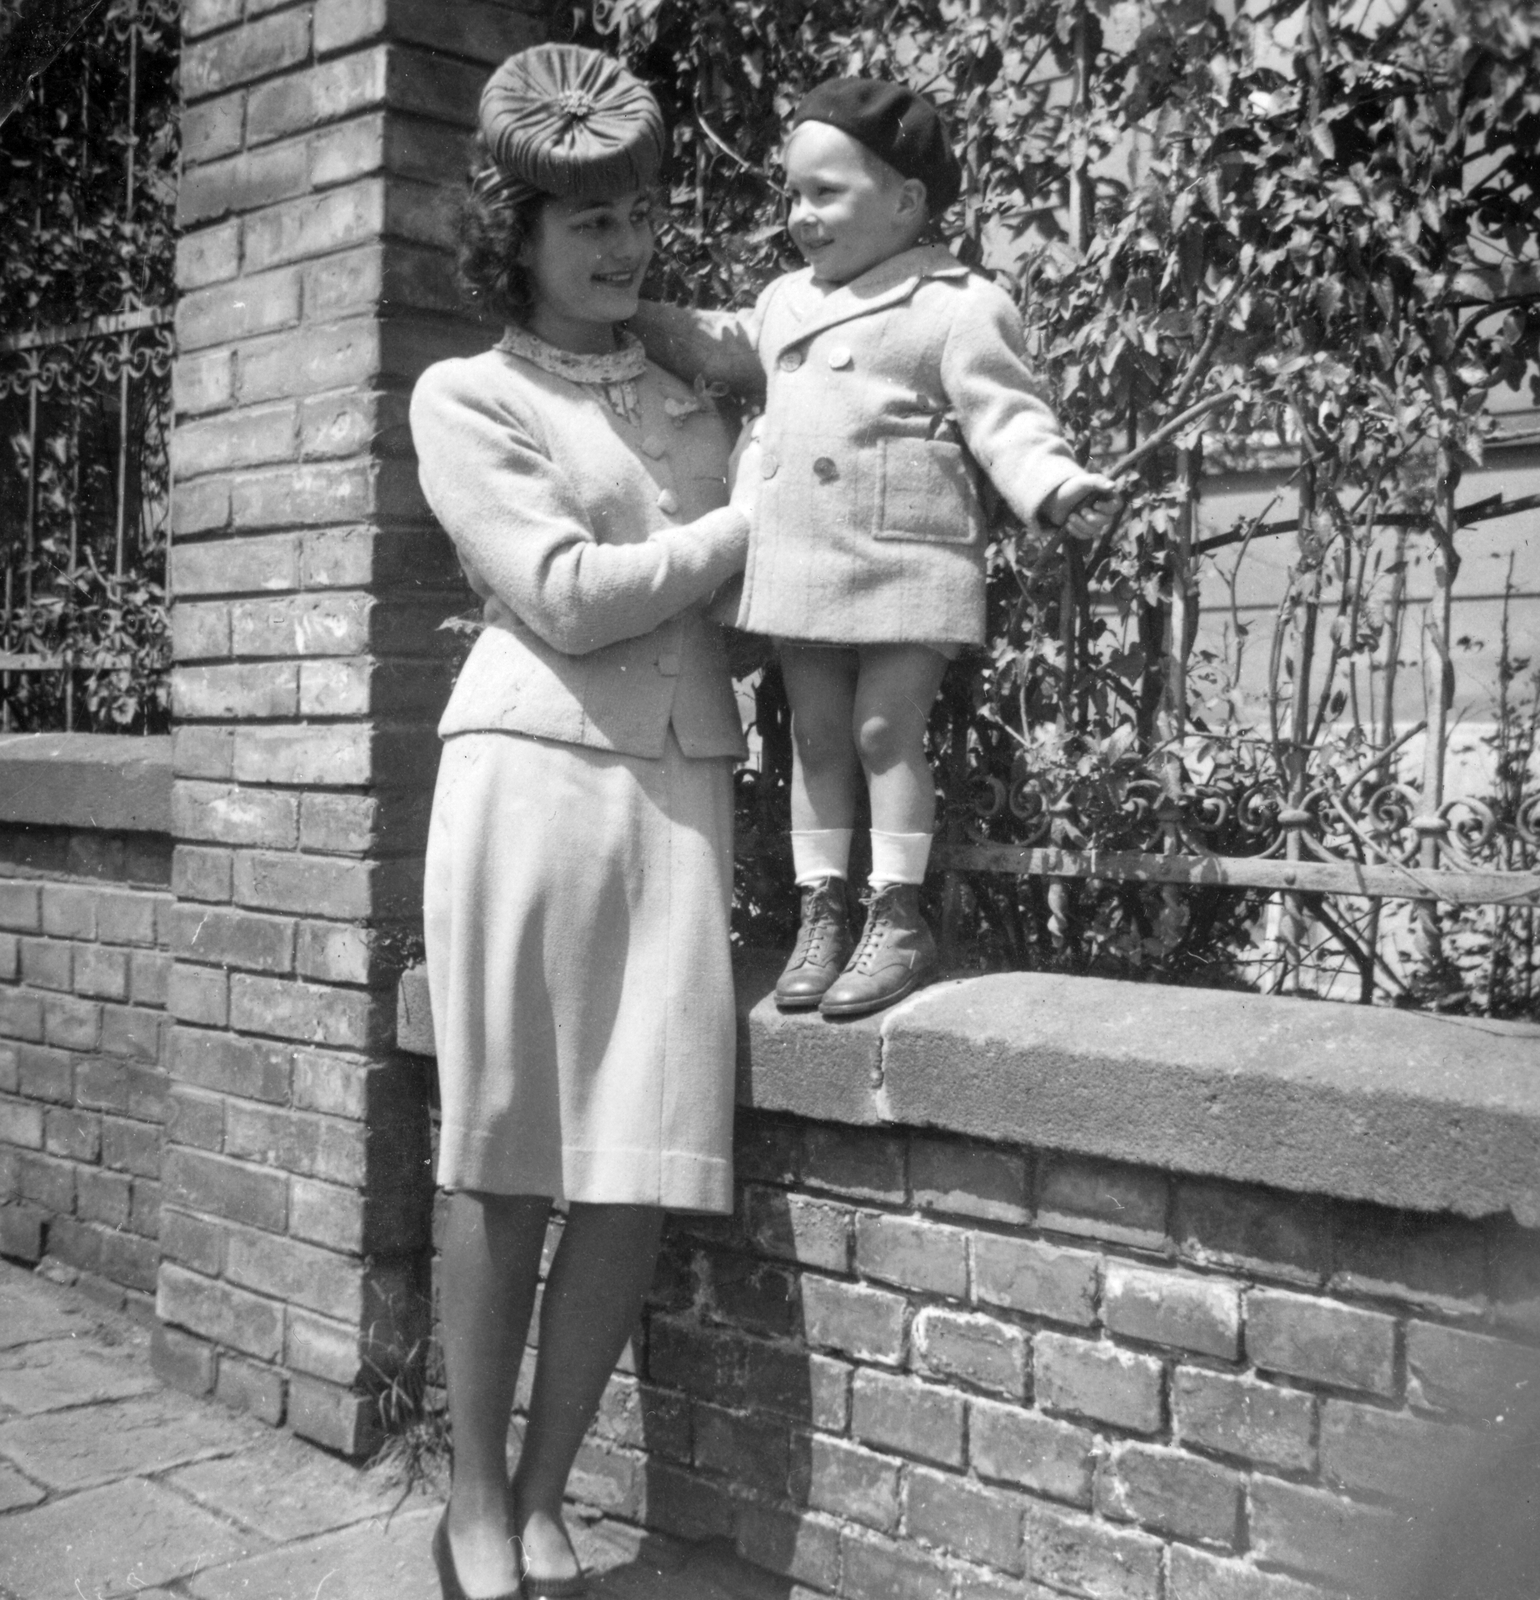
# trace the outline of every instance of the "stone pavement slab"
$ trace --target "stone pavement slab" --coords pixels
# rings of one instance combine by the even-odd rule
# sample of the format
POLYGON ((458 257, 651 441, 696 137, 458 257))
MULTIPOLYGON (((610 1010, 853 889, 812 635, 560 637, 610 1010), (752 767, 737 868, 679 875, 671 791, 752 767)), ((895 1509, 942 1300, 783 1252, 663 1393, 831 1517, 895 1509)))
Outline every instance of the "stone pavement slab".
POLYGON ((133 1475, 144 1476, 202 1457, 255 1442, 259 1425, 163 1389, 147 1396, 36 1416, 0 1424, 0 1454, 31 1477, 53 1489, 81 1488, 133 1475))
MULTIPOLYGON (((0 1261, 0 1600, 425 1600, 440 1600, 429 1548, 445 1485, 431 1476, 406 1494, 400 1461, 360 1468, 218 1405, 160 1389, 151 1375, 146 1330, 61 1286, 0 1261)), ((568 1518, 580 1559, 594 1576, 593 1600, 786 1600, 791 1586, 737 1560, 726 1547, 697 1546, 573 1511, 568 1518)))
POLYGON ((10 1467, 0 1465, 0 1513, 35 1504, 44 1498, 46 1491, 10 1467))
POLYGON ((429 1600, 439 1594, 428 1545, 441 1508, 419 1508, 386 1521, 379 1519, 200 1573, 186 1587, 195 1600, 429 1600))
POLYGON ((254 1549, 260 1542, 150 1481, 130 1479, 8 1515, 0 1525, 0 1590, 23 1600, 117 1600, 217 1563, 226 1563, 254 1549))
POLYGON ((178 1469, 165 1478, 167 1485, 211 1510, 255 1530, 276 1544, 299 1540, 365 1521, 383 1523, 430 1504, 420 1493, 404 1497, 401 1482, 386 1472, 353 1469, 288 1434, 268 1431, 267 1436, 241 1452, 178 1469))
MULTIPOLYGON (((429 1544, 442 1508, 436 1505, 416 1509, 201 1572, 184 1586, 194 1600, 440 1600, 429 1544)), ((782 1600, 790 1586, 738 1563, 726 1550, 692 1546, 613 1523, 587 1524, 571 1519, 574 1542, 592 1581, 593 1600, 782 1600)), ((167 1594, 141 1594, 137 1600, 174 1600, 167 1594)))
POLYGON ((161 1387, 154 1375, 130 1348, 105 1352, 76 1338, 46 1340, 0 1352, 0 1406, 29 1415, 155 1392, 161 1387))
POLYGON ((7 1266, 0 1275, 0 1350, 38 1341, 70 1336, 91 1330, 93 1320, 84 1307, 71 1301, 48 1298, 39 1292, 31 1275, 7 1266))

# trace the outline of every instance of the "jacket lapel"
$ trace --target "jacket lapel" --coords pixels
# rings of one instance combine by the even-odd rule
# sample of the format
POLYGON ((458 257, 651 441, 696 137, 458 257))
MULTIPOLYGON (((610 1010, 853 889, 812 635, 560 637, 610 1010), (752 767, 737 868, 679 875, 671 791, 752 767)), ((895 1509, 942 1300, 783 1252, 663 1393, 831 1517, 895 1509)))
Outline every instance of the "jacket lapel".
POLYGON ((928 246, 905 251, 830 293, 805 320, 773 329, 774 339, 766 353, 772 361, 786 348, 804 341, 833 326, 885 310, 910 297, 925 278, 967 276, 968 269, 941 246, 928 246))

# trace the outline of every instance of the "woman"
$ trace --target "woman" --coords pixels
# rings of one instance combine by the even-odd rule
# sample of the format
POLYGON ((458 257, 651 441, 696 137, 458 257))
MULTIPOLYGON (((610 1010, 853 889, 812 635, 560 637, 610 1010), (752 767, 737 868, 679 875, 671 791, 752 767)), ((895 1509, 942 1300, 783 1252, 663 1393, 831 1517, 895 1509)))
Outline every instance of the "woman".
POLYGON ((444 1595, 453 1599, 581 1594, 584 1582, 560 1515, 567 1475, 652 1278, 664 1208, 730 1211, 734 1029, 727 931, 730 890, 730 767, 743 742, 721 642, 704 602, 744 564, 752 470, 727 505, 727 431, 707 402, 648 362, 619 326, 633 311, 652 249, 647 190, 662 163, 662 117, 648 90, 606 57, 570 46, 541 46, 508 59, 487 84, 462 263, 469 285, 510 324, 494 351, 430 368, 413 393, 411 421, 425 492, 483 602, 486 622, 448 704, 428 850, 425 925, 443 1107, 438 1181, 452 1192, 443 1266, 442 1315, 454 1460, 451 1499, 433 1544, 444 1595), (511 1486, 506 1479, 505 1441, 551 1202, 570 1208, 546 1286, 526 1432, 511 1486))

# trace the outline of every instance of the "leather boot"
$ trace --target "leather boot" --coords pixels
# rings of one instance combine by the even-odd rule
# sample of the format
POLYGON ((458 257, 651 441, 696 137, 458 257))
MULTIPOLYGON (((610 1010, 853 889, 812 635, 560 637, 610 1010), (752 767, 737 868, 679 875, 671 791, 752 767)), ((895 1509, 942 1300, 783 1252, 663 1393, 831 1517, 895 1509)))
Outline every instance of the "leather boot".
POLYGON ((777 982, 774 995, 776 1006, 785 1012, 815 1008, 832 982, 840 975, 849 958, 853 943, 848 917, 845 880, 832 876, 802 886, 801 921, 794 950, 777 982))
POLYGON ((917 884, 892 884, 868 890, 862 897, 868 911, 862 939, 840 977, 827 989, 820 1003, 820 1011, 828 1017, 856 1017, 883 1009, 933 981, 940 973, 939 955, 931 931, 919 913, 917 884))

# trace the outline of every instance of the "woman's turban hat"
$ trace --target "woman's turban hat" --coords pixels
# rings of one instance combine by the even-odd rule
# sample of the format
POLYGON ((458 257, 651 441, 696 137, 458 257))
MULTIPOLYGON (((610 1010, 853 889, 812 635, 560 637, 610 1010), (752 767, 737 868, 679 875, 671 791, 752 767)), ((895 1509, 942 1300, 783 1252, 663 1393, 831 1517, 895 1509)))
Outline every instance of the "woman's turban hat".
POLYGON ((579 46, 551 44, 532 47, 508 57, 487 82, 480 100, 479 126, 490 156, 507 180, 532 190, 563 197, 612 195, 649 186, 657 176, 664 157, 664 122, 652 92, 621 65, 606 55, 579 46))

